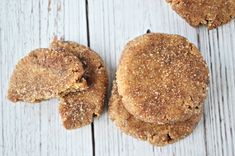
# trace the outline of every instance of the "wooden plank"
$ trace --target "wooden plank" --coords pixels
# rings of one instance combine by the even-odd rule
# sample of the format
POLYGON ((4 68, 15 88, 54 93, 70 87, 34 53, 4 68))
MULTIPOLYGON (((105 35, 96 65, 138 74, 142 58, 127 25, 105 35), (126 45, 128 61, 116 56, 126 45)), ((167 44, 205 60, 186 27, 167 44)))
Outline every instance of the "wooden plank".
MULTIPOLYGON (((87 30, 86 19, 86 9, 85 0, 65 0, 64 3, 64 33, 63 35, 66 40, 71 40, 86 45, 88 44, 87 30)), ((79 156, 77 155, 86 156, 92 156, 93 154, 92 136, 91 125, 88 125, 88 126, 80 128, 81 129, 73 130, 73 134, 68 135, 66 141, 67 139, 67 150, 61 155, 70 155, 79 156)))
MULTIPOLYGON (((3 138, 3 102, 1 102, 0 105, 0 154, 3 155, 4 146, 3 145, 3 141, 4 143, 3 138)), ((2 30, 2 24, 1 26, 2 20, 2 11, 3 13, 2 8, 3 10, 2 5, 0 5, 0 57, 3 58, 2 53, 2 33, 3 35, 2 30)), ((2 73, 0 76, 0 86, 2 86, 3 80, 2 73)), ((3 64, 3 60, 1 58, 0 63, 1 67, 0 70, 3 71, 2 68, 3 64)), ((2 90, 0 93, 0 99, 3 99, 4 96, 2 90)))
MULTIPOLYGON (((87 41, 86 30, 85 1, 82 0, 78 1, 75 0, 71 1, 52 0, 47 2, 48 1, 40 0, 41 23, 40 28, 41 32, 40 36, 42 48, 48 45, 54 35, 68 39, 80 42, 86 45, 87 41)), ((69 131, 65 130, 62 125, 58 111, 58 100, 53 100, 41 105, 41 132, 42 144, 41 148, 42 152, 42 155, 77 155, 77 154, 90 156, 92 153, 91 127, 89 126, 80 129, 69 131)))
POLYGON ((22 155, 29 155, 33 152, 35 152, 35 155, 40 155, 40 127, 39 106, 32 107, 29 105, 21 103, 15 105, 10 102, 5 98, 7 90, 9 78, 15 65, 19 59, 27 53, 31 49, 38 46, 39 42, 39 38, 38 37, 39 33, 38 20, 39 19, 38 12, 38 3, 34 3, 36 2, 32 0, 27 2, 19 1, 3 1, 1 4, 2 8, 1 9, 1 28, 2 30, 1 39, 1 97, 2 113, 1 111, 2 121, 1 123, 2 127, 2 135, 1 137, 3 149, 1 155, 18 155, 19 153, 22 155))
MULTIPOLYGON (((179 34, 187 37, 192 42, 198 45, 197 30, 191 27, 182 20, 179 16, 174 13, 164 1, 160 1, 150 0, 146 1, 138 0, 131 0, 127 1, 123 0, 118 1, 112 0, 89 0, 89 15, 91 48, 99 52, 105 61, 110 75, 110 81, 111 83, 115 73, 117 64, 121 54, 121 50, 127 41, 137 36, 145 33, 149 29, 154 32, 161 32, 179 34)), ((199 124, 193 134, 185 139, 175 144, 161 148, 150 146, 152 145, 139 141, 121 133, 108 118, 106 111, 103 116, 99 120, 95 120, 95 150, 97 156, 102 155, 206 155, 204 131, 203 119, 199 124), (195 148, 195 145, 200 145, 199 148, 195 148)))
POLYGON ((234 66, 235 58, 234 50, 235 38, 235 34, 231 32, 235 32, 235 20, 226 25, 214 30, 208 32, 207 30, 203 28, 199 30, 200 38, 200 46, 202 51, 206 52, 206 58, 209 63, 210 72, 211 72, 209 96, 209 101, 205 108, 206 115, 205 120, 207 153, 212 156, 228 155, 230 156, 235 155, 235 141, 234 143, 235 135, 235 119, 234 114, 235 108, 234 104, 235 98, 235 70, 234 66))
POLYGON ((91 125, 81 129, 70 131, 65 130, 62 126, 58 112, 58 100, 52 100, 35 105, 21 103, 13 105, 5 98, 9 79, 13 69, 18 60, 27 54, 31 50, 40 47, 47 47, 50 41, 54 35, 60 36, 86 44, 87 44, 85 0, 75 1, 77 0, 69 1, 52 0, 46 1, 42 0, 21 1, 13 0, 15 1, 4 1, 1 4, 1 15, 0 33, 1 70, 1 93, 0 95, 2 100, 0 109, 1 115, 1 130, 0 155, 78 155, 92 155, 91 125))

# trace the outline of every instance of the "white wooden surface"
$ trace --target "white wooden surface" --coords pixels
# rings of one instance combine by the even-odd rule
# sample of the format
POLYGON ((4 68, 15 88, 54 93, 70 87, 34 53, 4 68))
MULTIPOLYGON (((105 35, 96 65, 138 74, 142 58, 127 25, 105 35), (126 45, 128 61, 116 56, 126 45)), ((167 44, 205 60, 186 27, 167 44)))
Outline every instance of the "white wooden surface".
POLYGON ((0 156, 41 156, 74 155, 89 156, 93 155, 98 156, 134 156, 138 155, 155 156, 160 156, 164 155, 171 156, 235 156, 235 150, 235 39, 235 20, 217 29, 209 31, 205 27, 195 28, 190 27, 187 23, 171 10, 164 0, 26 0, 1 0, 0 7, 0 35, 1 73, 0 77, 1 87, 0 97, 1 101, 0 106, 0 156), (110 82, 112 81, 121 53, 123 47, 127 41, 137 36, 145 33, 149 29, 154 32, 161 32, 178 34, 183 35, 200 48, 209 66, 211 75, 210 82, 209 96, 205 104, 205 112, 203 118, 191 136, 175 144, 160 148, 151 146, 150 144, 140 141, 121 133, 108 118, 107 113, 107 108, 101 117, 95 120, 93 124, 77 130, 67 131, 62 127, 58 111, 58 100, 52 100, 34 105, 19 103, 14 105, 5 99, 9 78, 15 65, 19 59, 27 54, 30 50, 40 47, 47 47, 50 41, 54 35, 70 40, 76 41, 89 46, 100 54, 105 61, 109 74, 110 82))

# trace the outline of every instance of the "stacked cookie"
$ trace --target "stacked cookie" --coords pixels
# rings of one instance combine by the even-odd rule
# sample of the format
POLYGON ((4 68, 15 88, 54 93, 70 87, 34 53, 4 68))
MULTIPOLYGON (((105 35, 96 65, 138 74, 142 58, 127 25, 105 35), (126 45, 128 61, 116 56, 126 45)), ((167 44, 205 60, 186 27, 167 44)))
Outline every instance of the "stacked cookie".
POLYGON ((59 98, 61 102, 59 110, 65 128, 70 129, 78 128, 86 125, 92 122, 94 116, 99 116, 103 109, 104 103, 104 99, 108 83, 107 73, 102 60, 99 55, 87 47, 74 42, 60 40, 54 39, 49 48, 45 48, 37 49, 29 53, 29 55, 20 60, 15 69, 11 78, 8 91, 8 99, 14 102, 23 101, 33 103, 53 98, 59 98))
POLYGON ((109 102, 109 116, 122 131, 139 139, 146 140, 155 145, 164 145, 172 143, 190 134, 194 129, 201 118, 203 110, 203 103, 206 97, 209 78, 207 66, 201 54, 197 48, 185 38, 178 35, 173 35, 154 33, 150 33, 139 37, 131 41, 125 46, 116 75, 116 82, 113 83, 112 95, 109 102))

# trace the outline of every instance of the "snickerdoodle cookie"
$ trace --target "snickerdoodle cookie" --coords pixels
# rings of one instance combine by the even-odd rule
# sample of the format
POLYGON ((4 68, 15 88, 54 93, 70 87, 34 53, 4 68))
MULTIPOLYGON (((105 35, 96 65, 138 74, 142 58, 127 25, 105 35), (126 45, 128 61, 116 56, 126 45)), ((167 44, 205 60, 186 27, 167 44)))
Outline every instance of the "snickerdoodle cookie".
POLYGON ((206 97, 209 78, 208 75, 208 68, 201 54, 197 48, 185 38, 178 35, 174 35, 155 33, 150 33, 139 37, 131 41, 125 46, 119 66, 116 75, 118 90, 119 93, 122 98, 122 102, 127 111, 136 118, 143 121, 160 124, 164 124, 180 122, 190 119, 194 115, 198 116, 200 113, 203 106, 203 103, 206 97))
POLYGON ((166 0, 178 14, 184 18, 190 25, 195 26, 199 26, 200 24, 207 25, 209 29, 212 29, 224 24, 228 22, 233 18, 235 17, 235 0, 166 0))
POLYGON ((113 86, 112 95, 110 99, 109 106, 109 116, 114 123, 125 133, 132 136, 142 140, 146 140, 152 144, 159 146, 161 146, 173 143, 183 138, 192 133, 192 132, 196 126, 200 119, 202 114, 201 109, 198 114, 195 114, 191 116, 188 120, 181 122, 177 122, 173 124, 167 124, 161 125, 154 123, 150 123, 142 121, 138 119, 137 119, 127 111, 123 105, 122 98, 118 93, 116 84, 114 81, 113 86))

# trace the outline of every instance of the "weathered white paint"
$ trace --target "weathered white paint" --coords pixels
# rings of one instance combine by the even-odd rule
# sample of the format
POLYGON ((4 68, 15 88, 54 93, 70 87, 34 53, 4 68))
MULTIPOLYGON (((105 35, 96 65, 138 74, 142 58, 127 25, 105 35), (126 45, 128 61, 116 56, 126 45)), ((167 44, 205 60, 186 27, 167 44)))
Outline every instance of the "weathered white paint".
POLYGON ((131 156, 140 155, 159 156, 157 155, 180 156, 188 155, 193 156, 203 155, 216 156, 231 156, 235 155, 235 108, 235 69, 234 65, 235 59, 235 20, 217 29, 209 31, 205 27, 195 28, 190 27, 186 22, 170 9, 164 0, 87 0, 87 5, 85 0, 31 0, 27 1, 19 0, 2 0, 0 7, 0 35, 1 73, 0 77, 1 87, 0 97, 1 101, 0 106, 0 155, 5 156, 20 155, 18 156, 35 155, 82 155, 111 156, 122 156, 126 155, 131 156), (181 141, 175 144, 160 148, 151 146, 150 144, 140 141, 121 133, 108 118, 107 113, 107 106, 103 115, 94 121, 94 132, 90 125, 77 130, 67 131, 62 127, 58 111, 58 100, 52 100, 44 102, 40 104, 33 105, 21 103, 13 105, 5 98, 8 84, 9 78, 16 63, 31 50, 38 47, 47 47, 54 35, 78 42, 87 45, 89 38, 91 48, 98 52, 104 59, 109 73, 110 85, 114 77, 116 69, 123 47, 127 41, 137 36, 145 33, 149 29, 154 32, 173 33, 183 35, 200 48, 209 66, 211 75, 211 79, 208 99, 205 104, 205 110, 204 117, 199 124, 192 135, 181 141), (94 136, 94 146, 92 143, 92 132, 94 136))
POLYGON ((8 101, 5 97, 10 75, 15 65, 19 59, 27 54, 32 49, 40 47, 47 47, 54 35, 62 36, 66 38, 86 44, 87 42, 85 5, 85 1, 67 1, 53 0, 49 1, 41 0, 20 1, 16 0, 10 1, 4 0, 1 4, 1 20, 0 27, 1 29, 0 38, 1 64, 1 121, 0 127, 1 131, 0 141, 0 155, 8 156, 21 155, 19 156, 34 155, 62 155, 83 155, 92 156, 92 144, 91 125, 78 130, 66 131, 62 126, 58 112, 58 100, 52 100, 38 104, 33 105, 21 103, 13 104, 8 101))
POLYGON ((235 36, 234 32, 235 28, 235 23, 234 21, 218 29, 210 31, 209 32, 203 29, 199 29, 200 39, 200 46, 202 51, 206 52, 206 58, 209 63, 210 70, 211 74, 211 79, 208 102, 205 106, 206 110, 205 115, 205 125, 206 143, 207 147, 208 155, 234 155, 235 149, 235 141, 234 143, 235 135, 235 118, 234 114, 235 108, 234 104, 235 100, 235 66, 234 68, 235 56, 234 52, 235 50, 235 36))

